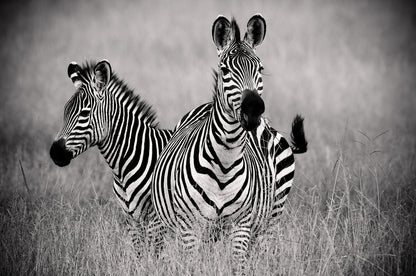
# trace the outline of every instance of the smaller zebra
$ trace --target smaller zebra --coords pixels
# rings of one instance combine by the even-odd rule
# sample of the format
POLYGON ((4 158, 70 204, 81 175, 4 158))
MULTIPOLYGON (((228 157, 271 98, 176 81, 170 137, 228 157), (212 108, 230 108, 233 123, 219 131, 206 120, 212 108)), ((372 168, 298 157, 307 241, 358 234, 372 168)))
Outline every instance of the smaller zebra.
POLYGON ((76 91, 66 104, 64 110, 63 126, 57 135, 50 149, 50 156, 55 164, 62 167, 68 165, 71 161, 90 147, 97 146, 113 173, 113 190, 121 207, 128 216, 129 229, 135 249, 138 253, 138 243, 144 232, 143 228, 148 218, 155 215, 150 199, 150 186, 151 176, 158 157, 172 135, 172 131, 158 128, 155 114, 147 103, 142 100, 112 71, 110 63, 104 60, 99 62, 88 62, 81 66, 74 62, 70 63, 68 67, 68 75, 75 87, 76 91))

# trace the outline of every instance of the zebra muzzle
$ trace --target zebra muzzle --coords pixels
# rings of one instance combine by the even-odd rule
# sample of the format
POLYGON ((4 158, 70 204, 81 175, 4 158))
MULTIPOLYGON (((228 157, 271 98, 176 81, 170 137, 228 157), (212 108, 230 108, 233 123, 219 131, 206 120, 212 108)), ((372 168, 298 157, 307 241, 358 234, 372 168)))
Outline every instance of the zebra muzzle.
POLYGON ((246 131, 250 131, 256 128, 260 125, 261 119, 261 115, 265 112, 265 107, 264 102, 260 96, 256 91, 250 90, 244 90, 242 95, 242 99, 240 115, 240 121, 241 125, 246 131))
POLYGON ((67 149, 66 147, 66 143, 65 139, 61 138, 60 140, 54 141, 50 149, 50 156, 52 160, 53 160, 55 164, 61 167, 67 166, 70 162, 72 158, 72 152, 67 149))

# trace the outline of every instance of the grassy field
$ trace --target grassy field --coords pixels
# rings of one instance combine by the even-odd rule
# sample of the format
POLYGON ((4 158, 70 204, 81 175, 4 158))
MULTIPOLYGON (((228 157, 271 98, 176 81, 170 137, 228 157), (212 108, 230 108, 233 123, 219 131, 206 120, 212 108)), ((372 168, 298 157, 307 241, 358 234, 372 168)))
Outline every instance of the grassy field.
POLYGON ((186 111, 212 99, 212 69, 217 67, 216 49, 211 40, 211 25, 218 14, 235 17, 243 30, 251 15, 260 11, 267 20, 266 39, 257 52, 265 67, 264 92, 266 115, 275 127, 287 137, 291 120, 298 112, 304 116, 309 144, 309 152, 296 157, 297 167, 294 185, 281 220, 273 236, 260 238, 249 259, 250 275, 413 275, 416 271, 416 126, 414 115, 416 100, 416 11, 410 4, 403 1, 209 1, 197 4, 193 1, 39 1, 2 1, 0 12, 0 30, 2 34, 0 88, 0 275, 227 275, 231 274, 229 246, 225 241, 204 245, 200 253, 192 259, 180 253, 175 240, 170 240, 161 260, 150 254, 136 260, 124 223, 124 216, 111 190, 112 176, 96 149, 88 151, 65 168, 57 168, 48 156, 49 147, 61 125, 64 104, 75 90, 65 72, 69 62, 106 58, 118 74, 156 110, 161 127, 172 128, 186 111))

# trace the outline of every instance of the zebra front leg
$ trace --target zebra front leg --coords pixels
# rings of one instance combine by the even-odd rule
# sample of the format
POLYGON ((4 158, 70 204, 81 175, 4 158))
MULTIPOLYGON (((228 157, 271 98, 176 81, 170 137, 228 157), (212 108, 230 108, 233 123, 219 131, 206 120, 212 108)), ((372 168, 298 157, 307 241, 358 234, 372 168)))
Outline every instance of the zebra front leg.
POLYGON ((127 226, 127 230, 131 239, 133 246, 133 248, 136 254, 137 258, 141 258, 141 244, 144 239, 144 233, 145 233, 144 229, 143 224, 137 221, 130 217, 126 218, 127 226))
POLYGON ((198 265, 201 261, 201 255, 198 251, 201 243, 201 238, 198 231, 190 228, 186 229, 180 228, 179 233, 180 237, 179 244, 182 257, 183 255, 183 260, 186 260, 186 263, 183 264, 187 269, 190 275, 196 275, 201 273, 197 271, 198 265))
POLYGON ((163 250, 164 244, 164 239, 166 232, 166 228, 162 221, 159 218, 155 212, 153 216, 152 215, 150 221, 146 228, 147 244, 148 248, 151 248, 153 246, 156 256, 159 257, 162 250, 163 250))
POLYGON ((251 229, 249 225, 235 225, 231 230, 231 235, 230 235, 232 250, 234 264, 233 273, 235 275, 245 275, 245 272, 249 247, 251 239, 251 229))
POLYGON ((181 229, 180 232, 180 244, 181 248, 185 254, 189 254, 194 255, 193 253, 196 253, 198 249, 198 245, 200 244, 200 237, 197 236, 193 230, 189 229, 181 229))

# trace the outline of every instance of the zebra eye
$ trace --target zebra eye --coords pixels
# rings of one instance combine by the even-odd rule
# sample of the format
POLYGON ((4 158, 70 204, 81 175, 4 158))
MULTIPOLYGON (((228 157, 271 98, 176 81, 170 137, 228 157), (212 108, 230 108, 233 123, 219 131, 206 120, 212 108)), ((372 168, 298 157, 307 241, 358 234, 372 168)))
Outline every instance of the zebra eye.
POLYGON ((264 69, 264 67, 262 66, 259 67, 259 72, 262 73, 264 69))
POLYGON ((86 96, 86 92, 84 86, 80 86, 77 91, 78 91, 79 94, 82 98, 86 96))
POLYGON ((81 110, 79 117, 80 116, 81 117, 85 117, 89 116, 90 110, 91 109, 85 109, 81 110))

